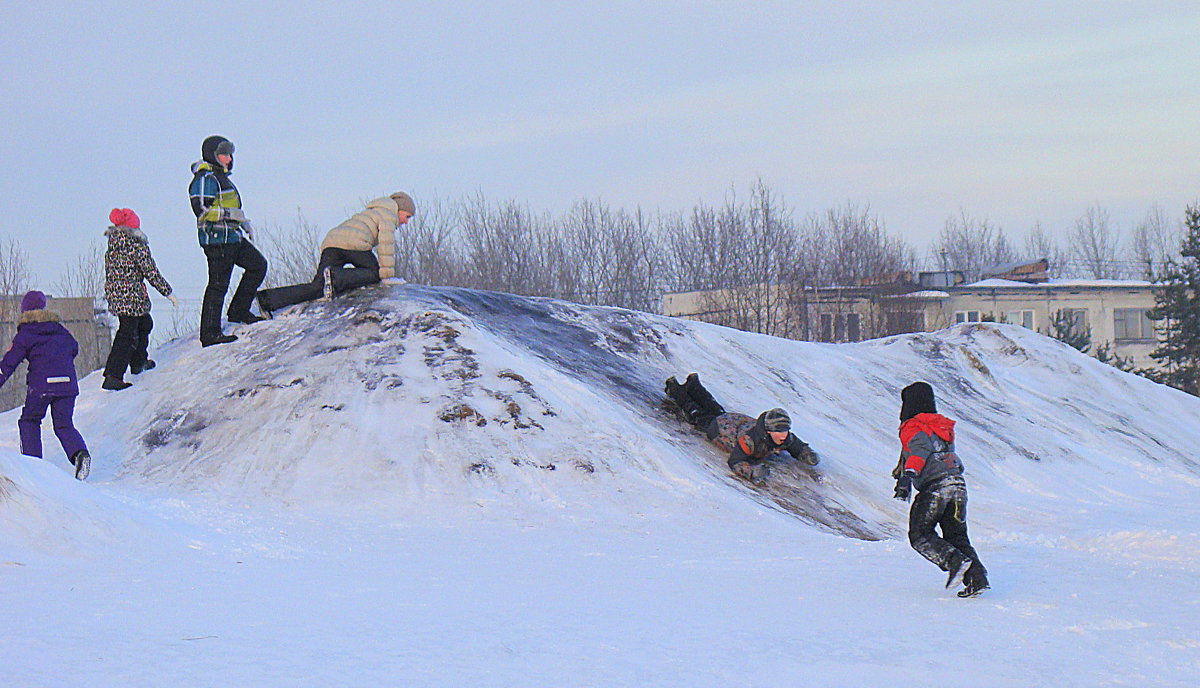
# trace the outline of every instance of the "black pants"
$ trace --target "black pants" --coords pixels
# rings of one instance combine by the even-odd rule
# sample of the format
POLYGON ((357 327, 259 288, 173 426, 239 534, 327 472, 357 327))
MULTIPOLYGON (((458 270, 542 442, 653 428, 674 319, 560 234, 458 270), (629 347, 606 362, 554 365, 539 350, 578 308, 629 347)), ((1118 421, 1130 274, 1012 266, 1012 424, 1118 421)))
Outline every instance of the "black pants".
POLYGON ((322 250, 315 277, 311 282, 259 291, 259 297, 266 307, 273 311, 296 304, 316 299, 323 295, 324 271, 326 267, 330 268, 334 294, 339 294, 380 281, 378 260, 372 251, 351 251, 333 247, 322 250))
POLYGON ((945 479, 936 485, 919 492, 913 501, 909 519, 909 538, 911 546, 919 553, 945 571, 949 571, 951 564, 965 557, 978 563, 978 554, 970 542, 967 534, 966 513, 967 497, 965 481, 956 476, 945 479), (935 531, 935 527, 941 527, 941 538, 935 531))
POLYGON ((153 321, 149 313, 142 316, 118 316, 119 325, 103 373, 105 377, 123 378, 126 368, 143 368, 148 358, 148 348, 149 336, 153 327, 153 321))
POLYGON ((244 273, 229 305, 228 315, 231 320, 240 320, 248 318, 255 294, 265 277, 267 269, 267 261, 250 241, 244 240, 237 243, 203 246, 208 262, 208 284, 205 290, 201 312, 200 329, 200 339, 221 335, 221 310, 229 285, 234 265, 243 268, 244 273))

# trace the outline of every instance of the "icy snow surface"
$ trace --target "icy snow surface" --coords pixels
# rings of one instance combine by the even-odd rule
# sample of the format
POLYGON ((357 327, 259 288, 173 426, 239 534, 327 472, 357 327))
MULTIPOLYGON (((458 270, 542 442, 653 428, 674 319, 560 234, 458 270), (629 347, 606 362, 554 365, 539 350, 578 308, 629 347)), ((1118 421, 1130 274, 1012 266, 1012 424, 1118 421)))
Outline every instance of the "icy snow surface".
POLYGON ((1200 670, 1200 465, 1200 400, 1117 371, 1021 327, 981 323, 857 344, 800 343, 630 311, 450 288, 381 285, 326 303, 303 305, 241 331, 238 343, 203 349, 193 340, 173 342, 153 354, 160 365, 122 393, 100 391, 98 373, 83 381, 76 418, 95 456, 90 481, 77 483, 45 421, 46 462, 19 456, 15 409, 0 419, 0 685, 29 686, 1195 686, 1200 670), (973 539, 991 573, 993 590, 967 601, 942 588, 944 575, 910 549, 904 535, 907 506, 891 499, 899 388, 918 378, 933 384, 943 413, 959 420, 959 450, 967 467, 973 539), (695 371, 727 408, 751 414, 782 405, 823 460, 814 470, 780 459, 766 487, 753 488, 730 477, 723 458, 662 403, 662 380, 695 371))

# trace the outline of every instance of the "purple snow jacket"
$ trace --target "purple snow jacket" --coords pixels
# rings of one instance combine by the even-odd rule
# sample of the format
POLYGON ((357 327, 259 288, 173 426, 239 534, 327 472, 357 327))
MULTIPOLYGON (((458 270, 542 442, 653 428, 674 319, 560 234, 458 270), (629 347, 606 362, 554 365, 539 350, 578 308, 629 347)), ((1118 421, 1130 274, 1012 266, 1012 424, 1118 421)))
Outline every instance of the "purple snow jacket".
POLYGON ((44 308, 23 312, 18 321, 17 333, 10 348, 0 361, 0 387, 8 380, 22 360, 29 359, 27 382, 29 396, 64 396, 77 395, 79 391, 74 361, 78 351, 78 342, 59 321, 57 314, 44 308))

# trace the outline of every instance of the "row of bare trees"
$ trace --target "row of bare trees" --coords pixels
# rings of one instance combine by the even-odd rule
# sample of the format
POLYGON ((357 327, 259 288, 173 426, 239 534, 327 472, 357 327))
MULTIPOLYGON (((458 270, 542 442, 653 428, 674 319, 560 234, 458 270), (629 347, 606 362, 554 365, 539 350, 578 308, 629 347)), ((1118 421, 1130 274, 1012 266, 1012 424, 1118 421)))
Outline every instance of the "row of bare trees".
MULTIPOLYGON (((986 218, 974 217, 963 209, 949 218, 924 254, 888 228, 868 206, 851 203, 801 216, 761 179, 742 196, 732 189, 719 204, 699 203, 684 212, 653 212, 613 207, 599 199, 581 199, 558 217, 513 201, 492 202, 479 194, 460 200, 422 199, 420 211, 397 235, 397 273, 414 282, 468 287, 657 311, 664 293, 739 288, 722 296, 722 323, 768 334, 803 331, 810 325, 792 320, 809 287, 854 286, 859 280, 902 271, 959 270, 972 282, 992 265, 1048 258, 1054 277, 1141 278, 1153 273, 1177 250, 1183 229, 1159 208, 1152 208, 1141 222, 1123 233, 1100 205, 1087 208, 1067 231, 1054 234, 1036 225, 1018 241, 986 218)), ((298 212, 292 228, 262 227, 255 237, 270 263, 268 286, 311 279, 322 231, 298 212)), ((62 295, 103 296, 103 251, 94 245, 79 255, 54 288, 62 295)), ((0 242, 0 286, 6 294, 20 293, 26 286, 25 258, 14 240, 0 242)))

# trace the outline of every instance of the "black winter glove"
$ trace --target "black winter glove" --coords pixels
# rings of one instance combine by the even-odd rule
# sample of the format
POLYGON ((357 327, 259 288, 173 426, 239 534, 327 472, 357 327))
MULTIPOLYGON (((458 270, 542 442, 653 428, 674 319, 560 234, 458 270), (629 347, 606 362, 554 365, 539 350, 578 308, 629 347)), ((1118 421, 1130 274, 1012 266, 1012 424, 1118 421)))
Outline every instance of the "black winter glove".
POLYGON ((897 479, 894 494, 894 498, 907 502, 910 498, 912 489, 912 475, 906 472, 897 479))
POLYGON ((808 444, 802 443, 801 447, 794 456, 796 460, 804 462, 812 466, 819 464, 819 457, 811 448, 808 444))

